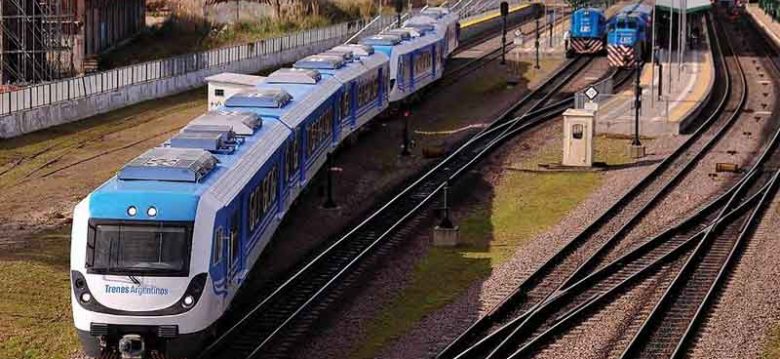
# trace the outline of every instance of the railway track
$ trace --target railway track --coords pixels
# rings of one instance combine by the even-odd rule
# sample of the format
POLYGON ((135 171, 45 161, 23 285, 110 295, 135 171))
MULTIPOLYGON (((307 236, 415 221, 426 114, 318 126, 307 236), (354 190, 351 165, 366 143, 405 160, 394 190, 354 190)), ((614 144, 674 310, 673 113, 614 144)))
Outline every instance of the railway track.
POLYGON ((247 358, 284 356, 317 318, 317 312, 338 296, 337 288, 350 282, 350 277, 370 255, 395 238, 403 237, 407 230, 403 225, 412 219, 425 205, 434 201, 443 188, 511 135, 530 128, 558 115, 573 102, 571 98, 545 106, 556 93, 590 62, 590 58, 578 58, 568 62, 545 83, 498 117, 490 126, 474 136, 349 232, 326 249, 254 306, 250 311, 222 334, 217 340, 204 350, 200 358, 247 358))
MULTIPOLYGON (((661 284, 669 288, 644 322, 634 322, 623 326, 623 331, 636 334, 622 354, 622 358, 653 357, 682 357, 695 336, 695 330, 704 320, 706 309, 712 302, 718 288, 718 283, 723 283, 741 248, 777 188, 778 183, 780 156, 777 147, 780 137, 779 129, 746 175, 730 189, 679 224, 633 249, 556 293, 534 310, 512 334, 491 354, 496 357, 524 358, 532 355, 583 322, 597 322, 597 314, 608 310, 617 300, 650 278, 660 279, 661 284), (662 271, 679 271, 673 281, 664 280, 662 271)), ((736 62, 740 77, 744 78, 740 63, 736 62)))
MULTIPOLYGON (((647 213, 653 210, 661 201, 695 166, 702 157, 722 137, 735 121, 735 113, 744 103, 744 96, 735 98, 731 96, 733 89, 725 59, 721 54, 716 56, 716 74, 719 80, 715 84, 710 99, 699 114, 700 126, 679 148, 664 160, 606 211, 521 283, 485 316, 479 319, 439 354, 439 358, 470 357, 486 356, 507 339, 519 335, 515 333, 533 311, 551 295, 571 284, 617 254, 614 250, 647 213)), ((739 81, 737 87, 744 92, 745 82, 739 81)), ((713 52, 720 53, 719 45, 713 52)))

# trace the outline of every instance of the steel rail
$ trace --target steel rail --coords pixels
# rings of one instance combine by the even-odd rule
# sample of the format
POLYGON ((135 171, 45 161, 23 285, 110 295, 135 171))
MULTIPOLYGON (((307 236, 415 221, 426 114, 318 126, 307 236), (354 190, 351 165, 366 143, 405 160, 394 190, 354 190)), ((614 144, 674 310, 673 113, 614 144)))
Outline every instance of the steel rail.
MULTIPOLYGON (((509 295, 486 315, 474 323, 439 354, 439 358, 462 357, 469 357, 488 346, 497 345, 512 327, 500 325, 499 329, 486 336, 481 334, 503 321, 509 315, 517 311, 517 304, 528 297, 528 293, 543 284, 543 280, 567 257, 574 254, 581 246, 627 206, 655 181, 661 178, 661 174, 681 158, 718 119, 728 100, 731 91, 731 85, 726 68, 725 73, 725 88, 719 102, 713 102, 715 108, 711 110, 709 116, 685 142, 606 211, 534 272, 518 286, 516 290, 509 295)), ((663 195, 669 191, 693 166, 701 157, 702 151, 683 165, 679 173, 675 176, 644 206, 613 236, 597 250, 596 255, 601 256, 645 213, 654 207, 663 195)), ((594 263, 594 259, 575 269, 559 288, 549 292, 535 303, 525 303, 532 305, 508 324, 515 326, 523 322, 517 320, 525 317, 525 313, 530 313, 551 294, 572 282, 572 279, 585 273, 594 263)), ((717 135, 705 144, 703 150, 710 148, 726 131, 730 124, 721 128, 717 135)), ((721 65, 726 63, 720 54, 721 65)))
MULTIPOLYGON (((655 349, 668 352, 671 348, 671 357, 678 358, 683 356, 691 343, 696 327, 704 321, 708 306, 724 282, 725 275, 736 266, 735 262, 745 242, 745 236, 741 234, 733 243, 721 240, 722 236, 710 231, 703 241, 697 246, 696 250, 676 276, 638 332, 624 352, 622 357, 632 357, 643 354, 643 351, 655 349), (688 323, 684 328, 670 328, 659 338, 658 330, 664 325, 658 321, 668 316, 673 316, 681 320, 674 323, 688 323), (723 253, 716 250, 731 245, 726 257, 722 257, 723 253), (701 293, 702 285, 706 286, 706 293, 701 293), (680 336, 676 338, 675 334, 679 334, 679 329, 683 330, 680 336), (681 298, 685 298, 685 303, 680 302, 681 298), (717 265, 717 271, 713 271, 714 266, 717 265)), ((780 68, 771 57, 769 62, 776 73, 780 73, 780 68)), ((755 225, 755 213, 750 218, 749 226, 755 225)), ((771 47, 763 36, 759 36, 762 42, 771 47)), ((777 134, 773 140, 772 145, 777 146, 777 134)), ((770 182, 775 184, 777 172, 770 182)), ((754 32, 761 31, 753 27, 754 32)))
MULTIPOLYGON (((473 137, 403 190, 392 199, 310 261, 267 296, 261 300, 244 316, 206 348, 200 357, 205 358, 217 355, 223 357, 255 357, 268 348, 272 340, 307 308, 359 263, 381 243, 386 240, 404 223, 432 200, 445 183, 459 173, 454 171, 471 165, 495 145, 495 133, 503 133, 522 124, 524 116, 514 117, 514 112, 506 111, 493 122, 491 127, 502 125, 503 132, 484 131, 473 137), (494 144, 483 148, 484 141, 494 144)), ((551 93, 558 91, 564 84, 558 77, 572 77, 571 73, 580 71, 589 60, 579 59, 569 62, 548 81, 522 99, 513 109, 517 110, 527 105, 533 98, 542 97, 525 112, 535 111, 539 115, 540 102, 549 100, 551 93)), ((544 115, 549 119, 563 110, 557 109, 553 113, 544 115)))
MULTIPOLYGON (((747 100, 747 80, 739 62, 736 61, 737 68, 742 91, 735 110, 727 117, 726 122, 687 163, 683 167, 679 173, 675 176, 658 192, 652 198, 634 217, 615 234, 622 236, 635 224, 641 220, 642 216, 655 206, 665 193, 671 190, 694 166, 703 155, 709 151, 737 120, 747 100)), ((495 348, 489 357, 500 356, 504 357, 516 347, 521 338, 532 334, 532 328, 544 322, 544 313, 534 311, 495 348)), ((603 245, 591 256, 559 287, 558 291, 586 273, 590 272, 597 262, 607 254, 616 243, 614 235, 610 240, 603 245)), ((716 44, 722 56, 725 49, 733 53, 727 41, 725 48, 719 39, 719 32, 712 26, 712 21, 708 17, 708 26, 712 38, 716 38, 716 44)), ((720 111, 716 111, 707 122, 711 123, 715 119, 720 119, 723 112, 724 107, 719 107, 720 111)))

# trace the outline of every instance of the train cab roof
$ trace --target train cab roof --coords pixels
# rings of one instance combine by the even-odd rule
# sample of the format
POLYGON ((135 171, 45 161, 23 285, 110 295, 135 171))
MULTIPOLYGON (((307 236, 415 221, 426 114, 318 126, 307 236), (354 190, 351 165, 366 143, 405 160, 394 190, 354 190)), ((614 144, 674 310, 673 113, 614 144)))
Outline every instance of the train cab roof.
POLYGON ((436 29, 437 22, 433 19, 427 16, 416 16, 404 22, 403 26, 409 28, 413 28, 424 33, 435 31, 436 29))

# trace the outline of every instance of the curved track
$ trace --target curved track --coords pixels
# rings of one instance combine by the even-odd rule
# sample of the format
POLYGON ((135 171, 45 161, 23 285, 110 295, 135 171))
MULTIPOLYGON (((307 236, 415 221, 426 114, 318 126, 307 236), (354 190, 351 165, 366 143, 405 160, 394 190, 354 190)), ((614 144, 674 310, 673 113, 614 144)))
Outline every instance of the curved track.
POLYGON ((545 83, 495 120, 492 124, 444 159, 382 207, 312 260, 264 299, 258 301, 254 308, 223 334, 203 352, 201 358, 247 358, 284 356, 317 317, 317 312, 339 294, 335 289, 350 283, 350 278, 360 269, 360 264, 374 252, 395 238, 403 237, 405 232, 403 225, 414 217, 427 204, 433 201, 443 188, 511 135, 555 117, 571 104, 571 99, 559 101, 549 107, 543 107, 555 94, 589 63, 590 58, 579 58, 569 62, 545 83))
MULTIPOLYGON (((609 310, 608 306, 650 278, 668 288, 644 322, 633 322, 623 328, 628 333, 636 333, 623 353, 622 358, 651 357, 682 357, 693 340, 698 325, 702 322, 708 306, 738 255, 741 246, 750 234, 758 218, 777 188, 780 171, 776 170, 780 157, 777 147, 780 134, 778 129, 752 168, 736 185, 676 226, 651 239, 560 291, 539 307, 523 323, 523 330, 515 332, 514 338, 504 343, 503 350, 494 353, 503 357, 522 358, 531 356, 575 327, 602 312, 609 310), (662 271, 679 271, 673 281, 664 280, 662 271)), ((739 62, 734 60, 740 80, 745 84, 746 79, 739 62)), ((738 117, 739 111, 730 114, 731 119, 738 117)), ((747 92, 743 88, 740 104, 747 92)), ((725 39, 726 51, 730 51, 725 39)))
MULTIPOLYGON (((542 303, 551 295, 563 289, 588 273, 611 256, 617 255, 612 251, 648 212, 655 208, 661 201, 695 165, 710 148, 723 136, 733 123, 733 112, 744 99, 732 98, 732 83, 722 55, 716 55, 716 82, 710 99, 699 114, 700 126, 678 149, 664 160, 611 207, 534 272, 488 314, 476 322, 439 354, 439 358, 487 356, 511 336, 511 343, 521 334, 520 327, 537 308, 542 303)), ((739 88, 744 89, 744 82, 738 81, 739 88)), ((721 47, 712 50, 719 53, 721 47)), ((503 350, 493 354, 500 356, 503 350)))

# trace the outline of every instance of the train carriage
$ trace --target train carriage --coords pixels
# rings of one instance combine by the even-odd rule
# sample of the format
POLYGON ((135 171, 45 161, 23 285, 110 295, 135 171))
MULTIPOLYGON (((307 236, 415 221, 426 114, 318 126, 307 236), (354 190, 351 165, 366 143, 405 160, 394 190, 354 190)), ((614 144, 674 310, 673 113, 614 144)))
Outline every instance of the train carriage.
POLYGON ((126 164, 119 172, 80 202, 74 210, 71 247, 71 298, 74 322, 86 354, 95 356, 116 350, 126 357, 140 357, 153 349, 171 358, 193 356, 214 335, 217 321, 222 317, 282 219, 306 185, 325 162, 327 156, 342 140, 382 112, 393 101, 401 101, 440 77, 448 54, 457 46, 457 15, 435 8, 405 28, 372 38, 378 46, 342 45, 296 63, 295 68, 279 69, 266 77, 242 75, 216 76, 209 84, 209 93, 220 94, 206 113, 194 119, 176 135, 126 164))
POLYGON ((427 32, 419 27, 411 30, 398 29, 409 33, 416 32, 420 34, 418 38, 410 36, 409 40, 404 41, 398 36, 398 32, 381 34, 363 39, 362 43, 373 46, 378 50, 390 55, 390 74, 391 82, 389 98, 390 102, 402 101, 442 76, 442 65, 443 37, 435 31, 427 32))
POLYGON ((574 54, 595 54, 605 50, 605 46, 606 38, 605 34, 606 28, 606 22, 603 10, 596 8, 582 8, 575 11, 571 16, 570 37, 570 41, 566 50, 566 54, 570 57, 574 54))
POLYGON ((374 53, 373 49, 355 44, 354 46, 338 47, 328 52, 303 58, 294 64, 294 68, 316 69, 325 77, 331 77, 343 84, 339 94, 339 106, 338 117, 341 128, 339 141, 343 139, 383 111, 388 107, 389 66, 386 55, 379 53, 374 53), (354 51, 358 51, 357 60, 353 60, 354 51))
POLYGON ((420 12, 420 15, 431 18, 441 26, 444 34, 444 48, 443 53, 445 57, 449 57, 457 48, 459 45, 460 27, 459 22, 459 17, 457 13, 450 12, 449 9, 442 7, 428 7, 420 12))

